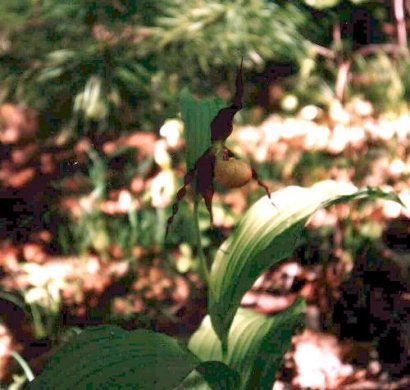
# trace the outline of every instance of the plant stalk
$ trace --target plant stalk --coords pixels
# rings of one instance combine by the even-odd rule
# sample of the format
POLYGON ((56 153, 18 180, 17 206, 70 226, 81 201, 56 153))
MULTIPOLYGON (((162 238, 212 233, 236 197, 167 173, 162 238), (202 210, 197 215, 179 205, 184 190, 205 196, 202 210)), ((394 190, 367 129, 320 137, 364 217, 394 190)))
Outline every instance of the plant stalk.
POLYGON ((195 233, 197 244, 197 248, 198 254, 200 261, 200 269, 203 277, 206 282, 207 286, 209 285, 209 272, 205 256, 203 250, 201 241, 201 237, 199 223, 198 207, 199 203, 198 199, 198 195, 195 195, 194 202, 194 217, 195 233))
POLYGON ((35 378, 33 373, 31 369, 27 363, 24 359, 19 353, 15 351, 11 351, 11 355, 18 363, 23 370, 26 377, 29 382, 33 381, 35 378))
POLYGON ((223 363, 227 364, 228 366, 228 347, 227 342, 221 342, 222 358, 223 363))

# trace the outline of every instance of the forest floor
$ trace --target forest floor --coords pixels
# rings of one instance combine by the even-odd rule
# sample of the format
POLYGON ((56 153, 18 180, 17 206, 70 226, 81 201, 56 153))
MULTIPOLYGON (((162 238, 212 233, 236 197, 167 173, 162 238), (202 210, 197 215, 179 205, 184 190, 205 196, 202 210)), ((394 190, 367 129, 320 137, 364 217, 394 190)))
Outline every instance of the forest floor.
MULTIPOLYGON (((63 253, 55 239, 62 224, 66 223, 65 214, 76 217, 94 201, 87 193, 87 184, 76 172, 83 167, 86 171, 87 149, 96 140, 83 138, 72 147, 35 140, 27 125, 26 132, 4 133, 0 150, 1 211, 0 222, 0 380, 7 382, 20 369, 10 356, 12 349, 20 353, 36 373, 40 372, 55 345, 64 340, 70 327, 80 327, 107 322, 116 323, 128 329, 139 327, 154 329, 186 340, 198 326, 206 313, 206 292, 197 274, 191 271, 177 273, 161 260, 161 251, 136 245, 132 250, 133 261, 124 258, 123 249, 117 245, 106 245, 105 236, 91 243, 81 256, 63 253)), ((385 307, 377 316, 349 301, 349 293, 356 288, 364 288, 363 281, 368 272, 361 269, 354 270, 349 282, 342 282, 337 263, 322 265, 301 265, 295 257, 266 272, 243 299, 242 305, 270 315, 287 308, 298 295, 303 295, 308 302, 307 329, 294 338, 292 350, 288 353, 274 389, 410 389, 410 376, 405 374, 410 367, 407 329, 409 317, 403 317, 404 329, 390 319, 400 310, 409 312, 410 292, 407 287, 392 292, 385 286, 396 285, 398 276, 394 266, 377 270, 383 275, 382 286, 372 284, 371 278, 367 286, 375 293, 367 296, 368 307, 385 307), (373 333, 356 337, 350 327, 363 323, 374 326, 373 333), (399 310, 388 303, 393 299, 400 304, 399 310), (377 331, 384 328, 389 330, 376 338, 377 331), (393 346, 395 356, 390 356, 387 350, 393 346)), ((134 132, 122 138, 100 144, 99 148, 107 153, 123 146, 134 148, 138 154, 147 156, 154 152, 156 137, 152 134, 134 132)), ((118 188, 100 206, 105 215, 127 214, 127 189, 118 188)), ((137 201, 152 179, 135 176, 128 185, 137 201)))

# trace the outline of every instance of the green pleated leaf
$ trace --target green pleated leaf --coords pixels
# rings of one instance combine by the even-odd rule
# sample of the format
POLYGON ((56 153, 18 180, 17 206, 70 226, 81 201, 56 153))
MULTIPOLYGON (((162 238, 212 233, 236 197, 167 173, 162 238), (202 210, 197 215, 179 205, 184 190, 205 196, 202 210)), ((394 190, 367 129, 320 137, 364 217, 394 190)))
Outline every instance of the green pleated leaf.
POLYGON ((180 108, 185 127, 186 155, 187 168, 191 169, 197 160, 211 145, 211 140, 210 123, 216 115, 218 111, 226 105, 222 99, 216 97, 212 97, 204 99, 198 99, 192 96, 187 88, 180 90, 179 99, 180 108))
POLYGON ((318 209, 333 204, 363 198, 384 198, 400 202, 399 198, 394 194, 371 188, 359 190, 355 186, 328 180, 319 183, 309 188, 290 186, 272 194, 272 199, 276 208, 266 196, 255 203, 244 216, 235 232, 222 245, 215 258, 211 271, 208 298, 208 306, 213 325, 222 343, 226 345, 228 332, 243 295, 249 290, 259 276, 269 267, 290 255, 295 247, 308 218, 318 209))
POLYGON ((146 330, 125 331, 116 326, 97 326, 86 330, 62 346, 50 360, 44 370, 34 381, 29 383, 28 388, 41 390, 56 389, 62 390, 83 389, 143 389, 167 390, 172 389, 179 385, 190 372, 196 368, 205 372, 207 380, 219 384, 211 388, 220 389, 219 385, 231 382, 232 372, 228 367, 218 367, 218 379, 213 378, 211 371, 202 368, 203 363, 193 354, 171 337, 158 333, 146 330))
MULTIPOLYGON (((248 309, 240 308, 235 317, 229 335, 227 363, 231 368, 240 373, 242 381, 241 387, 232 387, 236 389, 271 389, 275 379, 275 374, 281 366, 284 355, 289 349, 291 344, 291 339, 296 330, 303 325, 304 311, 305 304, 302 298, 298 298, 291 307, 273 316, 267 316, 248 309)), ((192 337, 189 343, 190 350, 203 360, 217 360, 222 358, 220 342, 211 324, 210 318, 208 315, 203 321, 199 329, 192 337)), ((205 390, 210 388, 199 376, 194 373, 184 381, 184 388, 191 390, 205 390)))

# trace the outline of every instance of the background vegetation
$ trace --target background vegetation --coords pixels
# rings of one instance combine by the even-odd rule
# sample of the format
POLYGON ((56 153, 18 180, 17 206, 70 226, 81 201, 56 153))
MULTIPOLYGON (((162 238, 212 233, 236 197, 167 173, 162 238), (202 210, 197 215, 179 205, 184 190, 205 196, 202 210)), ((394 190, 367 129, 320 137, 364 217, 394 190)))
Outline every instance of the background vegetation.
MULTIPOLYGON (((4 386, 20 386, 26 378, 10 353, 22 355, 37 374, 50 353, 78 327, 110 322, 128 328, 140 327, 160 330, 184 339, 197 328, 205 312, 203 284, 198 272, 189 201, 184 203, 165 242, 166 219, 185 172, 183 126, 179 111, 179 93, 185 85, 197 96, 217 95, 228 102, 232 94, 236 67, 244 57, 245 107, 238 116, 230 147, 243 157, 252 161, 272 191, 293 184, 307 186, 328 178, 363 186, 378 186, 399 193, 404 203, 410 204, 410 115, 410 67, 407 37, 409 3, 401 1, 320 0, 292 1, 245 0, 163 0, 158 2, 130 0, 77 1, 31 0, 1 0, 0 7, 0 284, 0 360, 4 386)), ((335 369, 308 369, 300 349, 307 336, 303 333, 280 378, 296 387, 338 388, 344 383, 365 379, 375 381, 401 380, 409 365, 409 211, 389 201, 353 207, 337 205, 314 216, 295 256, 266 274, 242 302, 266 313, 274 313, 300 293, 308 301, 308 320, 316 333, 306 340, 319 340, 325 330, 341 339, 352 338, 357 341, 346 348, 345 360, 354 368, 346 374, 336 347, 332 350, 340 365, 335 369), (361 362, 356 346, 361 345, 367 357, 361 362), (316 372, 315 381, 305 372, 316 372)), ((210 227, 205 209, 201 209, 201 225, 206 257, 212 259, 220 243, 229 236, 245 209, 264 193, 252 184, 238 190, 219 189, 215 202, 215 227, 210 227)))

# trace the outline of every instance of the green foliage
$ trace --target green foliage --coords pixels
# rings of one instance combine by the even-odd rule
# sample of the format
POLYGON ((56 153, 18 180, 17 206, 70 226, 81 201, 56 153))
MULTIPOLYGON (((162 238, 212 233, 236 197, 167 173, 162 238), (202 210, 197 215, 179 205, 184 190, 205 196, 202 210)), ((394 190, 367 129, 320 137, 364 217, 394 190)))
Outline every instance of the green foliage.
MULTIPOLYGON (((165 228, 158 219, 158 209, 156 214, 151 210, 137 210, 132 207, 123 214, 116 214, 108 217, 100 210, 101 202, 107 201, 107 192, 113 188, 122 187, 122 182, 117 183, 115 179, 124 180, 124 177, 117 177, 112 180, 108 179, 110 162, 116 157, 125 155, 128 150, 123 149, 107 156, 102 155, 94 149, 89 149, 87 153, 89 158, 87 173, 85 177, 88 181, 86 190, 90 193, 80 200, 81 214, 78 218, 70 218, 66 224, 59 225, 58 239, 60 247, 64 254, 79 254, 84 255, 93 250, 105 260, 108 256, 108 250, 111 244, 118 244, 126 258, 132 258, 132 250, 137 243, 146 247, 152 244, 154 233, 163 232, 165 228)), ((132 172, 136 170, 132 161, 132 172)), ((134 156, 131 155, 131 162, 134 156)))
POLYGON ((129 45, 122 42, 97 42, 75 49, 56 50, 49 53, 45 59, 44 66, 39 72, 37 80, 40 86, 48 90, 48 97, 57 99, 57 94, 65 89, 64 95, 67 96, 69 91, 75 92, 73 99, 73 111, 88 120, 99 122, 107 120, 109 116, 115 117, 115 109, 125 108, 120 104, 125 104, 126 100, 143 90, 149 79, 148 73, 136 54, 131 54, 129 45), (58 88, 52 88, 57 82, 58 88))
POLYGON ((243 55, 245 59, 245 64, 251 62, 260 67, 269 58, 292 58, 303 55, 305 48, 303 38, 298 31, 304 20, 303 12, 292 4, 281 6, 262 0, 231 0, 222 2, 216 1, 191 1, 175 2, 173 7, 169 7, 162 16, 157 19, 154 38, 158 45, 158 50, 167 53, 165 57, 181 64, 180 68, 191 74, 198 71, 198 66, 201 71, 207 74, 211 66, 234 65, 238 56, 243 55), (196 67, 191 69, 182 65, 187 61, 196 67))
MULTIPOLYGON (((175 387, 194 369, 201 366, 201 362, 191 353, 180 345, 173 339, 165 335, 145 330, 125 331, 115 326, 99 326, 87 329, 79 335, 74 337, 55 353, 47 366, 39 377, 29 384, 29 389, 82 389, 95 388, 104 389, 115 388, 162 389, 167 390, 175 387)), ((235 376, 230 369, 221 363, 214 363, 219 375, 219 380, 213 388, 219 389, 224 380, 231 381, 235 376)), ((207 377, 211 375, 213 363, 209 363, 204 369, 199 368, 207 377)))
POLYGON ((289 256, 293 252, 307 220, 318 209, 332 204, 356 199, 380 197, 398 200, 396 196, 372 189, 357 191, 354 187, 331 181, 325 181, 318 183, 309 189, 293 186, 288 187, 273 194, 271 200, 265 197, 256 202, 244 216, 235 232, 224 243, 218 251, 211 270, 208 300, 209 312, 215 330, 222 344, 223 348, 227 348, 228 336, 234 317, 243 296, 251 287, 259 276, 270 266, 289 256))
POLYGON ((352 90, 363 95, 367 99, 373 102, 379 111, 400 110, 405 95, 406 85, 407 69, 397 63, 397 61, 390 59, 388 55, 380 51, 374 56, 367 58, 358 56, 354 64, 355 66, 354 79, 352 85, 352 90))
POLYGON ((181 112, 185 125, 185 132, 184 134, 186 142, 186 156, 187 168, 191 169, 197 160, 211 145, 211 139, 209 130, 211 121, 220 109, 226 105, 222 100, 217 98, 199 99, 194 98, 187 89, 183 89, 180 94, 180 106, 181 112))
MULTIPOLYGON (((185 83, 189 83, 191 91, 212 92, 216 86, 231 81, 229 69, 238 64, 239 58, 243 55, 245 70, 256 69, 261 72, 270 61, 290 62, 303 74, 307 62, 313 62, 315 72, 304 78, 304 86, 298 78, 291 87, 314 102, 323 103, 323 86, 334 84, 338 66, 336 59, 322 61, 315 50, 316 44, 332 49, 336 43, 331 40, 332 24, 350 22, 356 6, 378 11, 374 15, 378 23, 378 42, 388 39, 381 30, 383 23, 389 20, 389 14, 382 5, 373 2, 326 0, 305 0, 306 4, 320 10, 326 17, 312 18, 311 9, 300 2, 272 2, 267 0, 185 1, 164 1, 160 2, 115 0, 59 2, 55 0, 29 1, 4 0, 0 6, 0 100, 13 100, 53 114, 82 132, 94 124, 103 131, 113 126, 118 131, 137 125, 147 129, 159 125, 166 117, 175 116, 177 110, 176 95, 185 83)), ((342 47, 335 48, 349 54, 352 43, 350 37, 342 36, 342 47)))
POLYGON ((0 30, 4 34, 14 30, 18 30, 25 23, 30 12, 31 0, 12 1, 14 0, 3 0, 0 5, 0 30))
MULTIPOLYGON (((299 298, 291 307, 273 316, 266 316, 247 309, 238 310, 229 333, 228 352, 226 361, 228 365, 241 374, 242 382, 242 389, 271 389, 277 372, 281 365, 284 355, 290 347, 292 335, 303 325, 304 300, 299 298)), ((203 321, 200 327, 190 339, 189 348, 202 360, 214 359, 221 360, 222 354, 219 341, 211 323, 211 319, 208 315, 203 321)), ((192 373, 183 384, 188 389, 209 388, 199 376, 192 373)))
POLYGON ((214 360, 216 361, 204 361, 196 368, 196 372, 200 373, 207 384, 209 388, 213 389, 217 390, 236 389, 240 388, 240 384, 241 382, 239 374, 235 371, 227 368, 229 367, 220 361, 214 360))
POLYGON ((2 1, 0 35, 4 44, 0 48, 0 78, 2 82, 1 99, 22 102, 32 107, 53 113, 74 125, 87 127, 94 122, 103 130, 112 125, 124 128, 134 123, 144 126, 160 123, 158 116, 176 111, 175 97, 181 83, 188 81, 193 87, 198 79, 201 85, 211 86, 205 77, 198 78, 198 73, 208 77, 213 67, 226 68, 236 63, 243 54, 246 67, 253 63, 261 68, 271 58, 301 58, 307 48, 299 32, 305 21, 305 13, 293 5, 280 6, 261 0, 216 2, 170 1, 154 4, 147 2, 105 0, 101 2, 80 0, 68 3, 46 0, 39 3, 2 1), (73 121, 68 118, 73 109, 75 114, 73 121))
POLYGON ((108 0, 76 0, 69 3, 57 3, 53 0, 44 0, 42 3, 45 17, 49 20, 53 20, 58 22, 67 17, 73 21, 91 24, 96 21, 103 22, 108 22, 114 20, 121 20, 127 18, 136 14, 138 0, 133 0, 129 1, 125 0, 114 1, 108 0))
MULTIPOLYGON (((146 96, 149 90, 149 75, 146 68, 148 59, 142 60, 140 45, 134 43, 136 32, 136 2, 108 1, 99 2, 77 1, 69 4, 49 0, 38 3, 34 6, 27 4, 24 10, 26 17, 21 23, 20 28, 9 28, 5 30, 5 39, 9 46, 0 54, 3 58, 0 74, 7 82, 2 87, 3 100, 15 98, 35 108, 46 109, 59 115, 67 115, 67 111, 73 109, 78 114, 77 118, 104 124, 115 119, 123 123, 131 119, 120 115, 118 110, 130 109, 128 101, 139 99, 146 96), (18 81, 18 88, 14 87, 18 81), (17 64, 21 69, 16 69, 17 64)), ((22 6, 18 10, 10 5, 6 8, 5 13, 11 21, 15 19, 22 6)))

